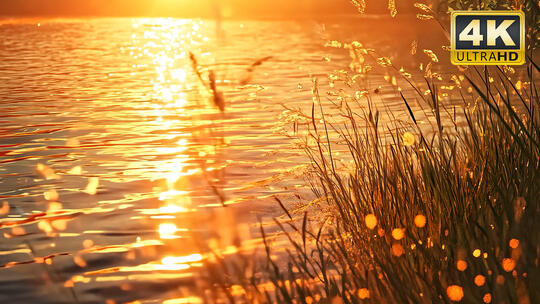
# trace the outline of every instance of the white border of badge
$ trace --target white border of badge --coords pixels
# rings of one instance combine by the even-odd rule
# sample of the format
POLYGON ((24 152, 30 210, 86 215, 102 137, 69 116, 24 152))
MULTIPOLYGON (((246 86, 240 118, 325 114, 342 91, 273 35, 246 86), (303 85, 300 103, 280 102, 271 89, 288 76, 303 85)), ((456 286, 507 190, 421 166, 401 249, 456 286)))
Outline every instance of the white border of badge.
MULTIPOLYGON (((455 65, 521 65, 525 63, 525 16, 522 10, 508 11, 495 10, 491 11, 489 10, 477 11, 468 11, 459 10, 451 12, 451 16, 451 63, 455 65), (464 62, 456 61, 454 57, 456 53, 455 44, 456 40, 455 39, 455 18, 459 15, 511 15, 516 16, 517 14, 520 18, 520 44, 519 55, 522 59, 519 61, 509 61, 486 62, 464 62)), ((494 51, 492 50, 485 50, 479 49, 478 51, 494 51)))

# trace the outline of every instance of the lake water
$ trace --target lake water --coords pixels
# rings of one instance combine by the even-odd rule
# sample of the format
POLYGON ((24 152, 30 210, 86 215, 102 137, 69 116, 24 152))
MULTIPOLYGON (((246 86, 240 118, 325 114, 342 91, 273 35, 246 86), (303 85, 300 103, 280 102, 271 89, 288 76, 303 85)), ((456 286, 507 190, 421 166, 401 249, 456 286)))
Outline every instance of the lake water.
MULTIPOLYGON (((328 84, 326 75, 334 70, 347 69, 350 59, 347 50, 324 47, 328 40, 362 41, 409 69, 416 69, 420 60, 411 60, 408 55, 412 40, 419 40, 419 48, 432 48, 441 53, 441 34, 424 41, 410 25, 416 21, 371 16, 359 19, 284 21, 227 21, 218 26, 212 21, 173 19, 0 20, 0 205, 0 303, 73 303, 75 297, 83 303, 120 303, 138 300, 142 303, 197 303, 196 276, 208 250, 219 250, 226 254, 257 247, 257 223, 283 214, 272 197, 278 195, 291 207, 301 202, 294 194, 309 198, 309 190, 302 178, 308 160, 285 132, 291 129, 285 108, 310 110, 312 102, 310 75, 320 77, 322 87, 328 84), (211 69, 226 102, 224 114, 214 107, 208 91, 194 73, 188 52, 195 54, 204 78, 211 69), (248 67, 257 59, 273 56, 249 72, 248 67)), ((382 73, 373 71, 372 87, 380 87, 380 97, 396 117, 408 117, 393 85, 384 82, 382 73)), ((429 23, 428 32, 439 33, 435 23, 429 23)))

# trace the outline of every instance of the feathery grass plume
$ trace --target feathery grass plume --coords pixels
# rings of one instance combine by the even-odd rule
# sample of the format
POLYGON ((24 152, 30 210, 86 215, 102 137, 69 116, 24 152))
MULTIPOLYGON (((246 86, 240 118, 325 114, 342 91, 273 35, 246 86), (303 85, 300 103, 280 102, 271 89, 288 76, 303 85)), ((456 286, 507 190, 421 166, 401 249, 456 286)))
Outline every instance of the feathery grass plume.
POLYGON ((432 11, 430 7, 427 5, 423 3, 416 2, 415 4, 414 2, 414 7, 418 8, 424 11, 424 12, 428 12, 428 13, 432 11))
POLYGON ((411 44, 411 55, 415 55, 417 51, 418 40, 417 42, 417 40, 413 40, 411 44))
POLYGON ((273 56, 267 56, 262 58, 261 58, 253 62, 248 69, 248 71, 252 71, 254 67, 259 66, 264 62, 273 58, 273 56))
POLYGON ((394 18, 397 14, 397 10, 395 2, 395 0, 388 0, 388 9, 390 12, 391 17, 394 18))
MULTIPOLYGON (((208 82, 205 81, 202 76, 199 69, 199 65, 197 60, 195 56, 192 52, 189 52, 189 56, 192 68, 197 77, 206 89, 210 92, 212 101, 215 106, 222 112, 226 111, 225 110, 225 102, 224 97, 222 92, 217 89, 217 83, 214 71, 209 69, 208 76, 208 82)), ((259 60, 255 62, 259 65, 263 62, 259 60)))
POLYGON ((334 40, 330 41, 329 41, 325 43, 325 47, 341 48, 344 45, 341 42, 334 40))
POLYGON ((217 87, 216 82, 215 75, 213 70, 210 70, 208 75, 209 81, 209 87, 212 94, 212 100, 214 104, 221 112, 225 112, 225 101, 223 95, 223 93, 218 90, 217 87))
POLYGON ((189 57, 192 68, 192 69, 197 77, 200 81, 202 85, 206 88, 207 88, 207 84, 203 79, 199 69, 199 65, 197 60, 195 56, 192 52, 189 52, 189 57))
POLYGON ((435 18, 431 15, 421 14, 416 14, 416 18, 420 20, 428 20, 433 19, 435 18))
POLYGON ((377 58, 377 63, 382 66, 384 67, 391 66, 392 64, 391 60, 389 58, 385 57, 381 57, 377 58))
POLYGON ((436 63, 440 61, 439 60, 435 53, 431 50, 427 49, 424 49, 423 52, 428 56, 429 56, 432 61, 436 63))
POLYGON ((350 0, 357 9, 360 14, 365 14, 366 4, 365 0, 350 0))
POLYGON ((249 66, 246 70, 246 76, 240 82, 241 85, 244 85, 248 83, 252 79, 253 73, 255 67, 259 66, 266 61, 267 61, 273 58, 273 56, 266 56, 255 61, 251 64, 249 66))

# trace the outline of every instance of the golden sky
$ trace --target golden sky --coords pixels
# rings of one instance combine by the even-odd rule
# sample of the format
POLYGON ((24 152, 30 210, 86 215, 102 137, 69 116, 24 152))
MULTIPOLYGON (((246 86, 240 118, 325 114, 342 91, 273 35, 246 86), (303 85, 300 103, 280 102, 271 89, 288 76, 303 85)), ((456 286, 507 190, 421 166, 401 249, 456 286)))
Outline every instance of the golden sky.
MULTIPOLYGON (((355 14, 356 10, 349 0, 0 0, 0 16, 131 16, 194 17, 214 17, 217 10, 226 17, 236 17, 240 18, 253 17, 275 17, 323 15, 332 14, 355 14)), ((367 12, 384 13, 387 5, 386 0, 368 0, 367 12)), ((403 6, 412 6, 413 0, 396 1, 403 6)))

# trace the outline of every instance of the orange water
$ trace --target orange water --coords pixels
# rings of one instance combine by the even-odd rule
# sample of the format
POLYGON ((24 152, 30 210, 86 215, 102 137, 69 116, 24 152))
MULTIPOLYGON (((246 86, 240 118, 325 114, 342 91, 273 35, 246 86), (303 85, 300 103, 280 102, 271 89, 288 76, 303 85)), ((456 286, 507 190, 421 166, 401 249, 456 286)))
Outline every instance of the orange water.
MULTIPOLYGON (((278 195, 291 206, 299 202, 294 193, 310 197, 302 177, 307 163, 306 157, 283 132, 289 125, 282 105, 309 110, 311 106, 311 74, 320 77, 324 86, 327 72, 347 67, 350 59, 346 51, 324 48, 325 41, 336 39, 367 41, 388 56, 400 56, 398 49, 408 53, 410 42, 420 36, 389 19, 369 18, 352 22, 332 21, 226 21, 218 29, 212 21, 171 19, 19 20, 10 20, 0 24, 0 202, 4 202, 0 217, 0 302, 54 303, 79 301, 101 303, 107 300, 157 303, 171 298, 180 303, 198 302, 197 295, 192 293, 196 275, 210 249, 229 254, 258 247, 257 236, 258 218, 266 219, 283 214, 271 196, 278 195), (227 100, 224 114, 212 106, 209 93, 193 73, 188 52, 195 53, 204 76, 211 68, 217 75, 217 86, 227 100), (256 59, 274 56, 249 73, 246 68, 256 59)), ((399 95, 374 72, 374 86, 382 85, 381 95, 396 116, 407 116, 399 95)), ((401 60, 405 66, 415 67, 418 63, 401 60)))

